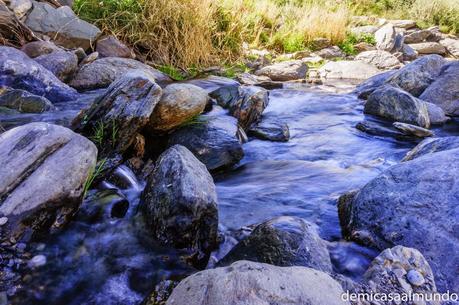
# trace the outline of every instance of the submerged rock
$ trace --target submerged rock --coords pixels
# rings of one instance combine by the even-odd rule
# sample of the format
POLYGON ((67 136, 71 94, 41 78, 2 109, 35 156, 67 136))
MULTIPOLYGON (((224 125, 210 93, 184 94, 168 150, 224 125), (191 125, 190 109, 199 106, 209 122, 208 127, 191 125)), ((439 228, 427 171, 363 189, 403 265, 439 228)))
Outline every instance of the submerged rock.
POLYGON ((78 68, 78 59, 76 55, 72 52, 60 51, 56 51, 49 54, 45 54, 37 57, 34 60, 53 73, 57 78, 63 82, 67 82, 71 79, 78 68))
POLYGON ((28 91, 33 94, 45 97, 52 102, 60 102, 74 100, 78 97, 78 93, 73 89, 63 83, 54 75, 49 71, 19 50, 13 48, 0 46, 0 86, 6 86, 18 89, 22 89, 28 91))
POLYGON ((174 289, 166 304, 171 305, 242 305, 249 304, 253 305, 282 304, 323 305, 350 304, 340 299, 343 292, 340 284, 325 273, 304 267, 279 267, 266 264, 244 261, 239 261, 230 266, 202 271, 186 278, 174 289))
POLYGON ((289 140, 290 136, 289 128, 287 124, 280 122, 276 122, 262 121, 262 122, 253 127, 249 130, 248 134, 262 140, 265 140, 277 142, 286 142, 289 140))
POLYGON ((426 139, 420 143, 410 151, 407 154, 402 161, 409 161, 425 155, 443 151, 448 150, 459 148, 459 137, 453 136, 451 137, 447 137, 426 139))
POLYGON ((26 240, 50 228, 54 229, 62 227, 76 211, 81 203, 85 191, 84 187, 95 166, 97 157, 97 150, 94 144, 85 138, 64 127, 43 123, 33 123, 15 128, 0 134, 0 174, 2 178, 0 182, 0 214, 8 219, 7 224, 1 227, 2 232, 1 236, 5 238, 13 237, 17 240, 23 236, 26 240))
POLYGON ((307 65, 300 60, 294 60, 292 61, 287 61, 276 63, 272 65, 266 66, 258 70, 255 74, 261 76, 265 76, 269 77, 272 81, 288 81, 292 80, 305 79, 308 69, 307 65))
POLYGON ((4 90, 5 91, 0 90, 0 107, 5 107, 16 110, 23 113, 41 113, 50 110, 54 109, 53 105, 49 100, 45 98, 40 96, 34 95, 26 91, 18 89, 13 89, 9 88, 4 90))
POLYGON ((327 247, 325 243, 318 234, 315 227, 311 224, 299 218, 282 216, 257 225, 250 235, 238 243, 219 263, 220 266, 227 265, 239 260, 247 260, 281 266, 304 266, 329 273, 333 270, 327 247))
POLYGON ((433 132, 427 129, 417 126, 409 124, 398 122, 394 122, 393 125, 396 129, 400 131, 404 134, 410 136, 418 137, 421 138, 430 137, 434 135, 433 132))
POLYGON ((195 265, 205 266, 211 251, 217 247, 218 221, 217 198, 214 182, 206 168, 186 147, 179 145, 174 145, 163 153, 157 161, 155 169, 148 179, 147 185, 141 196, 142 210, 149 229, 154 238, 166 245, 171 245, 180 249, 188 249, 192 252, 195 265))

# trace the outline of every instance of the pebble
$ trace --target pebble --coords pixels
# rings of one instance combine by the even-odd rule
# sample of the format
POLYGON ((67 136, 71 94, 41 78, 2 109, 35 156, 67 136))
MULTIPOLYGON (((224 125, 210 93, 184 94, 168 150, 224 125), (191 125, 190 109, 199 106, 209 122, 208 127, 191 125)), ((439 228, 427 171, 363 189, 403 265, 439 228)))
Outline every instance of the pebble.
POLYGON ((422 286, 425 282, 425 280, 422 274, 419 272, 413 269, 407 273, 407 279, 409 282, 411 284, 415 286, 422 286))
POLYGON ((8 222, 8 218, 6 217, 1 217, 0 220, 0 226, 3 226, 4 225, 8 222))
POLYGON ((42 255, 35 255, 28 263, 29 267, 32 268, 36 268, 45 265, 47 261, 46 256, 42 255))

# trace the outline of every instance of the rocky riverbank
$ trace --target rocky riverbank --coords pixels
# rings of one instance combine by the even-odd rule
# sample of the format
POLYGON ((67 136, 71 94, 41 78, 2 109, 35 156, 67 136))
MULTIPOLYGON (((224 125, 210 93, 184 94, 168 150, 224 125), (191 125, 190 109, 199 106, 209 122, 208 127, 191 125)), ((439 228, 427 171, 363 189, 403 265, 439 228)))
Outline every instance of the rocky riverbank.
MULTIPOLYGON (((252 70, 238 75, 235 80, 217 76, 178 82, 138 59, 132 51, 113 36, 102 36, 100 29, 77 18, 69 7, 39 2, 0 0, 0 11, 21 23, 34 34, 20 45, 0 47, 0 304, 333 304, 351 304, 342 298, 345 291, 360 293, 433 293, 459 290, 458 274, 459 188, 456 184, 458 143, 456 118, 459 108, 459 39, 440 32, 438 28, 420 29, 410 20, 376 20, 374 25, 357 26, 352 31, 374 35, 376 45, 359 45, 360 54, 351 58, 324 39, 318 40, 318 51, 275 56, 259 50, 247 50, 246 64, 252 70), (358 255, 347 254, 358 249, 358 255)), ((382 304, 354 301, 352 304, 382 304)), ((435 300, 421 304, 441 304, 435 300)))

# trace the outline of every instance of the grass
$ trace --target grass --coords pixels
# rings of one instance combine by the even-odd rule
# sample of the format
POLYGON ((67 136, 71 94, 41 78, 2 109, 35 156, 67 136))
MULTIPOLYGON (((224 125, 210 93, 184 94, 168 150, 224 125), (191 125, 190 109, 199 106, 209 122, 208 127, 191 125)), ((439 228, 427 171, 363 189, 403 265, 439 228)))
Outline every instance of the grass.
POLYGON ((107 161, 108 160, 104 158, 98 162, 96 166, 90 173, 84 184, 83 189, 83 198, 87 196, 86 195, 89 190, 92 186, 95 180, 102 172, 107 161))
POLYGON ((348 55, 356 55, 358 52, 356 48, 355 49, 355 45, 359 43, 364 42, 368 43, 372 45, 375 45, 376 43, 374 35, 367 34, 363 34, 358 36, 350 33, 342 42, 338 44, 338 45, 342 51, 348 55))
POLYGON ((93 134, 88 138, 93 141, 99 149, 107 145, 107 141, 109 141, 112 147, 114 146, 117 141, 118 136, 119 128, 116 123, 113 121, 107 124, 102 121, 98 121, 93 129, 93 134))

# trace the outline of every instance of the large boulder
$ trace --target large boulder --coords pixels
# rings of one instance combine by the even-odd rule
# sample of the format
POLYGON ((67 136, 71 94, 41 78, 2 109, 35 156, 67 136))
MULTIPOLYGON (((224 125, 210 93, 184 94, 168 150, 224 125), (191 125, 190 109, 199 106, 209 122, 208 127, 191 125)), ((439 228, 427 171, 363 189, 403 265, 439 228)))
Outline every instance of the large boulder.
POLYGON ((157 161, 154 171, 148 179, 147 185, 141 196, 141 206, 148 228, 155 239, 166 245, 171 245, 180 249, 189 249, 192 253, 195 265, 205 266, 211 251, 217 247, 218 221, 217 196, 213 180, 206 168, 188 149, 180 145, 175 145, 164 152, 157 161))
POLYGON ((419 54, 436 54, 443 55, 446 53, 446 49, 444 46, 439 43, 435 42, 424 42, 420 43, 410 44, 408 45, 413 49, 419 54))
POLYGON ((98 59, 81 67, 70 84, 73 87, 79 90, 87 90, 107 87, 116 79, 131 70, 143 70, 153 75, 158 84, 162 85, 171 81, 170 78, 161 72, 153 68, 138 61, 132 59, 115 57, 107 57, 105 58, 98 59))
POLYGON ((13 48, 0 46, 0 86, 6 86, 18 89, 26 90, 37 95, 43 96, 53 102, 61 102, 70 100, 74 100, 79 96, 76 91, 60 81, 56 76, 22 52, 13 48))
POLYGON ((236 261, 242 260, 246 260, 270 264, 278 266, 301 266, 308 267, 326 272, 331 274, 333 268, 330 260, 330 256, 325 242, 321 239, 313 225, 297 217, 293 217, 283 216, 267 221, 256 226, 249 236, 238 243, 219 263, 219 265, 228 265, 236 261))
POLYGON ((72 52, 60 51, 56 51, 49 54, 45 54, 37 57, 34 60, 53 73, 57 78, 63 82, 67 82, 71 79, 78 68, 78 59, 76 55, 72 52))
POLYGON ((169 145, 179 144, 188 148, 210 171, 214 171, 230 167, 238 163, 243 158, 244 154, 239 136, 241 132, 236 119, 229 116, 220 115, 216 116, 210 115, 200 116, 196 123, 181 128, 171 134, 169 138, 169 145))
POLYGON ((454 61, 443 66, 439 75, 435 79, 433 83, 421 94, 420 98, 428 102, 435 104, 443 109, 446 114, 455 116, 459 115, 459 61, 454 61))
POLYGON ((111 84, 107 91, 92 104, 90 108, 82 111, 73 123, 75 130, 86 135, 95 141, 101 150, 101 155, 107 155, 114 151, 120 153, 126 151, 135 139, 135 135, 143 129, 148 123, 155 107, 157 106, 162 94, 162 89, 156 84, 152 75, 141 70, 132 70, 111 84))
POLYGON ((85 138, 64 127, 43 123, 33 123, 15 128, 0 134, 0 204, 0 217, 7 217, 7 223, 0 227, 2 237, 7 238, 11 237, 17 240, 22 237, 28 239, 50 228, 55 229, 61 227, 75 212, 81 203, 85 189, 85 184, 95 167, 97 156, 97 150, 94 144, 85 138))
POLYGON ((444 39, 439 41, 440 44, 445 47, 450 54, 457 58, 459 58, 459 41, 458 39, 446 38, 444 39))
POLYGON ((420 58, 407 65, 398 71, 387 80, 386 82, 392 85, 397 86, 418 98, 426 88, 437 78, 440 73, 445 61, 440 55, 428 55, 420 58))
POLYGON ((203 112, 209 100, 208 93, 203 89, 191 84, 170 84, 163 90, 163 94, 150 119, 148 126, 150 130, 156 133, 165 133, 177 128, 193 119, 203 112))
POLYGON ((167 301, 166 305, 267 305, 272 304, 285 305, 290 304, 313 305, 341 305, 350 303, 341 300, 342 290, 341 285, 325 273, 304 267, 279 267, 266 264, 246 261, 239 261, 230 266, 207 270, 194 274, 180 282, 167 301))
POLYGON ((366 99, 367 99, 369 95, 384 84, 389 77, 390 77, 397 72, 395 71, 388 71, 381 73, 374 76, 366 80, 357 86, 353 93, 357 94, 359 98, 366 99))
POLYGON ((78 18, 69 6, 63 6, 56 9, 46 2, 39 2, 33 1, 33 8, 29 15, 28 15, 25 23, 32 31, 52 37, 55 43, 70 49, 81 47, 86 50, 91 47, 101 33, 101 31, 95 26, 78 18))
POLYGON ((321 78, 330 79, 354 79, 365 80, 376 75, 381 73, 381 71, 373 65, 367 63, 362 61, 339 61, 335 62, 331 61, 333 62, 329 62, 319 69, 319 73, 321 78))
POLYGON ((288 81, 292 80, 305 79, 308 69, 307 65, 300 60, 294 60, 292 61, 287 61, 276 63, 272 65, 264 67, 258 70, 255 74, 261 76, 265 76, 269 77, 272 81, 288 81))
POLYGON ((366 62, 375 66, 380 69, 391 69, 400 67, 401 65, 400 61, 396 57, 390 53, 386 51, 378 50, 373 51, 369 51, 363 52, 357 55, 355 59, 366 62))
POLYGON ((423 101, 412 96, 408 93, 400 89, 388 85, 384 85, 376 90, 369 96, 364 108, 364 113, 374 115, 385 118, 392 121, 396 121, 415 125, 428 128, 430 127, 430 121, 427 106, 423 101))
POLYGON ((378 29, 375 33, 375 37, 377 49, 390 52, 394 48, 395 44, 395 39, 397 34, 393 25, 393 24, 389 23, 378 29))
POLYGON ((459 279, 457 275, 457 267, 459 263, 459 211, 457 203, 459 199, 459 188, 457 184, 459 180, 459 148, 428 154, 410 161, 401 163, 390 168, 364 186, 358 193, 340 198, 339 206, 340 218, 343 234, 346 238, 382 250, 400 245, 417 249, 424 255, 433 269, 437 285, 440 291, 459 291, 459 279))
POLYGON ((23 113, 41 113, 50 110, 54 109, 53 104, 47 99, 41 96, 33 95, 26 91, 19 89, 14 89, 8 88, 4 90, 0 90, 0 107, 4 107, 16 110, 23 113))
POLYGON ((121 42, 114 36, 110 35, 97 40, 96 50, 101 57, 114 57, 131 58, 135 58, 134 52, 128 47, 121 42))
POLYGON ((459 147, 459 137, 453 136, 449 137, 435 138, 426 139, 420 143, 414 148, 408 152, 402 161, 409 161, 428 154, 432 154, 437 152, 455 149, 459 147))

